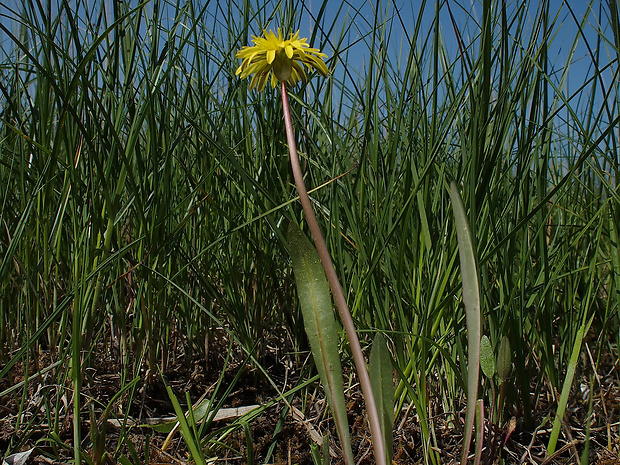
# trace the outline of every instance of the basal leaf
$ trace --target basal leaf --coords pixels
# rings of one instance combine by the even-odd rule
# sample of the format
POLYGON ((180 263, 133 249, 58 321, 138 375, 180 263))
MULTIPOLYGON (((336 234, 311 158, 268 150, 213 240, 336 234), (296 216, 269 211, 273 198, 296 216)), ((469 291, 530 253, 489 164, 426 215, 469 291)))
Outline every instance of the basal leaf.
POLYGON ((381 428, 386 447, 387 463, 391 463, 393 443, 394 398, 395 389, 393 379, 393 371, 391 359, 387 344, 387 340, 383 334, 379 332, 375 337, 372 346, 369 363, 369 372, 381 428))
POLYGON ((481 368, 483 372, 487 378, 492 379, 494 375, 496 370, 494 353, 490 341, 485 334, 480 341, 480 362, 481 368))
POLYGON ((333 311, 331 295, 328 282, 318 254, 315 248, 295 224, 291 223, 288 230, 288 237, 289 249, 292 260, 305 328, 310 344, 314 360, 333 415, 347 463, 354 463, 351 447, 342 379, 342 371, 338 346, 339 339, 338 332, 338 325, 333 311))
POLYGON ((468 337, 468 370, 467 409, 465 425, 465 435, 461 461, 462 465, 466 463, 473 431, 474 419, 476 407, 480 364, 480 335, 481 331, 480 312, 479 282, 473 242, 467 217, 457 186, 453 180, 451 184, 450 196, 454 213, 457 235, 461 268, 463 301, 465 306, 468 337))
POLYGON ((500 379, 504 381, 508 378, 512 364, 512 353, 510 345, 508 338, 504 336, 500 344, 497 360, 497 372, 500 379))

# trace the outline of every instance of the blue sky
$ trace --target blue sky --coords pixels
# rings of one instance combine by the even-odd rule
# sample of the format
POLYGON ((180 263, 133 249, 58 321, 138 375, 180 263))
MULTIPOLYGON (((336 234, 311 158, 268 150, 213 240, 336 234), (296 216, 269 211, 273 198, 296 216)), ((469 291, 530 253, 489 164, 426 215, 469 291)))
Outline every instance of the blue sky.
MULTIPOLYGON (((550 0, 550 18, 556 18, 558 34, 553 38, 549 52, 550 66, 558 70, 563 69, 568 60, 575 64, 570 68, 568 87, 575 89, 584 83, 588 74, 592 73, 592 67, 586 40, 592 51, 596 51, 598 35, 595 31, 600 30, 608 41, 613 42, 613 37, 608 20, 607 2, 600 1, 594 2, 594 10, 591 10, 587 2, 568 2, 550 0), (583 35, 579 40, 571 59, 568 54, 575 38, 579 36, 579 22, 584 21, 583 35)), ((383 18, 396 17, 397 10, 399 18, 391 22, 391 40, 387 46, 390 54, 394 57, 401 55, 405 60, 408 50, 407 40, 402 40, 411 34, 416 22, 421 14, 422 31, 431 29, 434 16, 435 3, 431 0, 421 12, 420 1, 397 0, 393 3, 383 1, 383 18)), ((327 0, 326 16, 330 22, 337 16, 337 23, 343 25, 353 17, 353 26, 351 30, 351 42, 362 38, 372 30, 375 16, 375 6, 373 2, 363 2, 356 12, 354 7, 339 8, 343 2, 336 0, 327 0)), ((458 2, 450 1, 450 8, 458 29, 463 35, 464 41, 473 41, 478 33, 483 14, 481 2, 471 1, 460 7, 458 2)), ((446 47, 452 58, 457 58, 459 52, 456 36, 448 10, 444 3, 440 11, 440 26, 446 47)), ((301 20, 300 27, 303 35, 309 35, 313 25, 311 13, 317 15, 322 1, 312 0, 305 2, 305 18, 301 20)), ((361 67, 369 59, 368 47, 361 46, 348 58, 358 62, 361 67)), ((540 2, 531 2, 527 14, 533 22, 540 2)), ((601 49, 601 62, 609 62, 611 50, 604 45, 601 49)), ((508 2, 508 8, 520 7, 524 2, 508 2)))
MULTIPOLYGON (((578 27, 570 12, 570 8, 579 22, 588 15, 585 38, 595 47, 596 39, 595 29, 601 29, 611 41, 613 40, 607 18, 607 2, 603 0, 593 2, 595 11, 602 6, 603 12, 589 11, 589 4, 585 2, 550 0, 551 17, 558 15, 557 21, 562 24, 552 46, 557 54, 557 66, 563 66, 572 41, 577 36, 578 27)), ((391 54, 407 53, 406 41, 401 40, 411 33, 414 25, 421 13, 423 29, 430 29, 435 7, 434 1, 427 1, 422 13, 420 5, 424 2, 415 0, 380 0, 381 18, 394 18, 391 24, 391 41, 388 45, 391 54)), ((374 25, 376 1, 349 0, 348 4, 340 0, 326 0, 326 6, 322 24, 330 25, 334 22, 336 27, 329 39, 333 40, 347 23, 351 23, 350 31, 350 41, 361 39, 372 30, 374 25)), ((482 17, 482 8, 481 1, 470 1, 466 3, 454 1, 449 2, 458 28, 465 36, 474 37, 482 17)), ((293 3, 297 13, 301 12, 299 26, 302 37, 309 37, 315 26, 314 19, 318 16, 323 0, 304 0, 293 3)), ((440 24, 447 47, 454 53, 458 53, 457 43, 445 2, 441 3, 440 24)), ((23 0, 4 0, 0 5, 0 22, 16 33, 18 24, 10 19, 16 16, 12 11, 18 11, 21 7, 23 0)), ((278 25, 273 21, 267 25, 264 19, 271 8, 279 2, 268 1, 258 22, 275 29, 278 25)), ((582 39, 574 55, 576 60, 586 56, 588 52, 582 39)), ((361 47, 358 53, 351 57, 363 63, 368 54, 367 47, 361 47)), ((530 14, 534 15, 539 2, 530 2, 530 14)), ((7 36, 0 30, 0 44, 6 45, 7 36)), ((221 2, 211 0, 209 8, 215 10, 221 2)), ((508 8, 523 4, 521 1, 508 2, 508 8)), ((256 9, 266 2, 253 0, 256 9)), ((213 12, 220 22, 224 12, 213 12)), ((197 6, 204 4, 204 0, 195 0, 197 6)), ((52 10, 54 5, 58 0, 51 0, 52 10)), ((131 0, 130 3, 138 5, 137 1, 131 0)), ((70 1, 70 5, 82 2, 70 1)))
MULTIPOLYGON (((400 58, 405 61, 410 49, 407 37, 411 37, 414 26, 421 16, 421 37, 425 37, 432 28, 435 2, 430 0, 423 9, 420 5, 424 2, 412 0, 350 1, 344 4, 342 0, 305 0, 288 2, 299 16, 298 26, 303 37, 310 37, 313 31, 322 30, 325 35, 316 39, 322 43, 314 44, 330 55, 334 53, 329 44, 335 42, 345 28, 347 32, 346 42, 351 44, 346 58, 349 69, 357 70, 363 75, 370 57, 369 47, 371 34, 377 17, 389 27, 389 40, 385 46, 393 64, 400 58), (325 11, 317 26, 315 21, 323 7, 325 11), (378 15, 375 9, 378 2, 381 10, 378 15)), ((596 31, 602 31, 602 36, 613 42, 613 38, 608 22, 608 2, 604 0, 592 1, 594 11, 589 11, 589 4, 585 2, 550 0, 551 17, 560 25, 550 47, 550 68, 556 70, 557 79, 568 61, 572 62, 565 91, 568 95, 584 83, 593 70, 586 41, 590 44, 590 49, 596 53, 598 35, 596 31), (574 39, 579 36, 578 22, 585 19, 585 27, 573 55, 568 57, 574 39)), ((475 40, 482 16, 482 3, 478 0, 469 0, 465 5, 453 0, 449 3, 456 25, 467 45, 475 40)), ((446 4, 442 2, 440 13, 440 26, 445 46, 452 60, 458 59, 459 51, 455 33, 446 4)), ((269 20, 269 16, 279 2, 272 0, 268 1, 265 8, 265 1, 249 0, 257 12, 255 33, 259 35, 261 27, 277 28, 280 18, 269 20)), ((226 3, 213 0, 208 4, 210 15, 205 19, 225 29, 229 10, 234 15, 238 10, 235 0, 226 3)), ((22 0, 4 0, 0 6, 0 22, 15 33, 20 25, 12 19, 23 4, 22 0)), ((612 51, 603 43, 600 52, 600 63, 609 63, 612 51)), ((11 40, 0 30, 0 46, 12 49, 11 40)), ((529 3, 528 15, 534 20, 539 3, 534 1, 529 3)), ((524 1, 507 1, 508 9, 523 8, 524 1)), ((99 2, 80 2, 73 0, 70 5, 99 4, 99 2)), ((166 14, 172 19, 174 14, 172 1, 166 14)), ((611 71, 602 76, 610 85, 611 71)), ((204 4, 205 0, 194 0, 197 7, 204 4)), ((102 3, 110 10, 112 0, 102 3)), ((145 7, 152 10, 153 0, 145 7)), ((58 0, 50 0, 53 9, 58 0)), ((137 5, 138 1, 130 0, 130 4, 137 5)))

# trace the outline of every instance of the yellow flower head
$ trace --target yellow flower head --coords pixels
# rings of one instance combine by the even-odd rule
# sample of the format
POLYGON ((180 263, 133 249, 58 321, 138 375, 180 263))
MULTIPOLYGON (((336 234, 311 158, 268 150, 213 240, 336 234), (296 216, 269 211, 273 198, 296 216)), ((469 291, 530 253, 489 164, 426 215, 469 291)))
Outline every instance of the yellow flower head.
POLYGON ((236 57, 243 60, 236 72, 242 79, 254 74, 250 84, 251 89, 256 86, 262 91, 270 74, 272 87, 276 86, 279 81, 285 81, 291 84, 308 79, 302 63, 309 69, 314 69, 326 77, 329 71, 323 60, 327 56, 316 49, 310 48, 305 38, 299 39, 299 30, 288 39, 284 41, 279 28, 277 36, 273 31, 265 32, 264 37, 253 36, 254 46, 246 46, 236 53, 236 57))

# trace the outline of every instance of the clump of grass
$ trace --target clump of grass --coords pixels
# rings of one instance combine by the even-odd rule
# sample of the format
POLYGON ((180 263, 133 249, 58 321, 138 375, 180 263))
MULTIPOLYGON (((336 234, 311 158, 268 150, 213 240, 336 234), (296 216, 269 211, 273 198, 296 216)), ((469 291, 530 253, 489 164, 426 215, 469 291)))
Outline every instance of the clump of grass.
MULTIPOLYGON (((582 374, 597 374, 606 355, 618 356, 618 165, 618 3, 592 2, 584 9, 546 2, 511 5, 486 0, 469 10, 453 2, 426 4, 411 12, 387 3, 332 12, 328 3, 298 8, 294 2, 178 4, 157 0, 144 4, 26 3, 4 7, 0 24, 0 286, 0 348, 2 396, 11 398, 11 419, 36 411, 27 423, 11 422, 22 434, 7 445, 7 454, 31 443, 38 424, 58 456, 65 446, 62 419, 72 411, 75 459, 84 460, 80 423, 89 418, 87 389, 99 380, 90 369, 107 356, 118 368, 123 413, 140 403, 138 383, 155 384, 159 371, 195 358, 215 359, 222 335, 233 341, 241 359, 249 357, 258 374, 278 385, 264 367, 274 333, 297 351, 306 349, 283 227, 301 215, 289 172, 282 118, 275 94, 257 94, 235 78, 235 53, 252 35, 277 24, 294 31, 312 21, 311 44, 329 53, 333 75, 323 84, 311 82, 293 90, 291 104, 308 184, 321 187, 310 193, 339 275, 364 346, 378 329, 388 336, 399 383, 396 393, 396 429, 409 407, 415 411, 423 440, 420 454, 426 463, 440 463, 440 425, 459 430, 467 354, 456 236, 449 197, 449 180, 457 182, 469 220, 480 273, 482 331, 495 349, 505 337, 515 355, 499 418, 520 417, 526 431, 549 428, 566 405, 566 382, 582 374), (590 364, 583 364, 582 339, 595 347, 590 364), (42 386, 49 394, 28 405, 34 386, 42 386), (13 388, 6 375, 21 371, 25 382, 13 388), (540 393, 549 393, 551 404, 540 413, 540 393)), ((95 403, 95 418, 106 409, 95 403)))

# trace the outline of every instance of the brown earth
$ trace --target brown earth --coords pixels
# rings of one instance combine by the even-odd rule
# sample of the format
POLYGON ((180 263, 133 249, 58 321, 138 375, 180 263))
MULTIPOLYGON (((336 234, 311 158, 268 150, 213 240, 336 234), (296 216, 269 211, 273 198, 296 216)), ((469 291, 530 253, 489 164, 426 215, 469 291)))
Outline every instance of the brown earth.
MULTIPOLYGON (((218 390, 217 384, 224 365, 226 350, 212 351, 207 364, 204 360, 185 361, 181 358, 169 361, 163 375, 152 374, 143 368, 133 391, 129 390, 113 401, 122 386, 118 360, 107 348, 99 346, 91 359, 92 368, 85 369, 80 425, 83 449, 94 463, 114 463, 124 455, 133 463, 189 463, 188 449, 179 431, 169 434, 144 425, 157 419, 174 417, 174 409, 165 386, 170 386, 186 412, 185 392, 189 393, 192 403, 202 397, 222 400, 221 411, 232 416, 214 420, 202 433, 210 463, 239 464, 250 463, 252 455, 255 463, 312 465, 311 448, 327 433, 330 438, 331 464, 341 463, 335 432, 326 410, 325 399, 316 383, 288 397, 290 408, 282 401, 277 390, 284 391, 295 386, 300 377, 307 378, 307 367, 302 363, 293 364, 289 358, 266 357, 261 362, 275 385, 269 383, 260 371, 244 364, 240 355, 227 365, 218 390), (234 429, 237 408, 248 406, 267 406, 273 404, 244 426, 239 423, 234 429), (109 415, 104 422, 103 411, 109 405, 109 415), (105 461, 98 460, 104 449, 107 453, 105 461)), ((22 382, 28 371, 27 389, 21 387, 0 397, 0 455, 35 448, 26 463, 67 463, 73 460, 73 408, 69 366, 62 362, 46 373, 40 374, 60 358, 42 350, 25 368, 24 362, 16 364, 0 382, 0 394, 22 382)), ((542 464, 577 464, 586 444, 586 425, 590 406, 589 377, 584 376, 575 383, 566 417, 565 426, 554 455, 548 458, 546 448, 550 431, 554 402, 549 390, 544 386, 533 405, 533 425, 543 425, 532 431, 526 430, 517 408, 514 417, 498 427, 487 423, 482 464, 493 464, 501 455, 507 463, 542 464)), ((620 464, 618 410, 620 395, 618 387, 618 361, 609 357, 601 366, 592 401, 589 462, 599 465, 620 464)), ((429 379, 430 406, 434 416, 424 421, 435 431, 433 450, 442 464, 459 463, 462 444, 461 424, 464 417, 464 403, 458 406, 457 415, 442 408, 439 395, 433 398, 432 384, 429 379)), ((421 423, 414 407, 405 406, 396 421, 394 431, 394 464, 424 464, 421 423)), ((360 391, 356 384, 346 393, 354 454, 359 465, 374 463, 360 391)))

